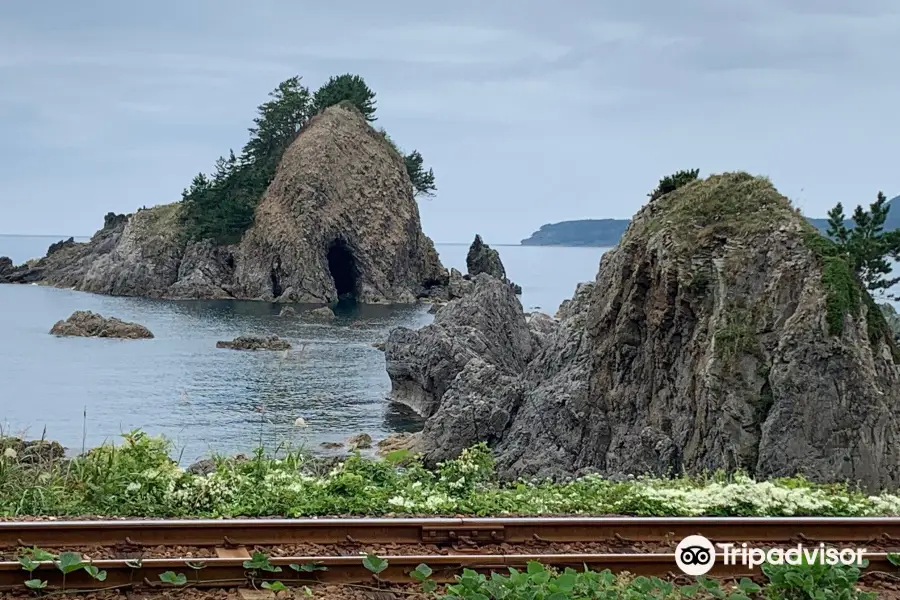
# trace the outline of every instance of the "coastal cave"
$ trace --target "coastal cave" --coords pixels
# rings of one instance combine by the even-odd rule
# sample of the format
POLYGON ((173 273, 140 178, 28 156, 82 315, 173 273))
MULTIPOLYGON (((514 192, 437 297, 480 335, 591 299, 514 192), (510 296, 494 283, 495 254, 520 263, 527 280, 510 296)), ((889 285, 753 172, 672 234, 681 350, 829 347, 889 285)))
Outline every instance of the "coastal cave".
POLYGON ((358 293, 358 267, 350 249, 343 240, 337 239, 330 244, 327 253, 329 271, 334 283, 339 299, 349 297, 355 299, 358 293))

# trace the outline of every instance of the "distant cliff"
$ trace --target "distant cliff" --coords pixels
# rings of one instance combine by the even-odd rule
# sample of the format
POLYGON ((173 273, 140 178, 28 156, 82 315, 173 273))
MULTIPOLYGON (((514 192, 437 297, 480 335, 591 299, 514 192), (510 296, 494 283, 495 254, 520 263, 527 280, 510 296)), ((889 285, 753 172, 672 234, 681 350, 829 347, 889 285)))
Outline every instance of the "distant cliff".
MULTIPOLYGON (((546 224, 528 238, 521 240, 521 245, 552 246, 578 246, 611 247, 616 245, 630 223, 629 219, 585 219, 546 224)), ((900 195, 888 201, 892 208, 887 218, 885 230, 900 229, 900 195)), ((828 227, 828 218, 807 218, 808 221, 824 233, 828 227)), ((844 211, 850 215, 854 207, 847 204, 844 211)), ((853 228, 853 221, 848 221, 847 226, 853 228)))

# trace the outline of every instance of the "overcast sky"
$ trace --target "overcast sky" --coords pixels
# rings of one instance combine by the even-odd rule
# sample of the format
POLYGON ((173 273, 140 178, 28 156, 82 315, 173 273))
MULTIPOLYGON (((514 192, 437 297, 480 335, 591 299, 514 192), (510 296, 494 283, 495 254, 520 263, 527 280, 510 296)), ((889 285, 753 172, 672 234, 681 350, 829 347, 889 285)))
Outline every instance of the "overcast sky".
POLYGON ((900 3, 895 0, 458 0, 449 4, 419 1, 180 0, 2 0, 0 18, 0 233, 92 234, 102 223, 102 214, 175 201, 196 172, 210 170, 216 157, 244 144, 256 107, 280 81, 298 73, 312 89, 336 73, 360 73, 377 93, 378 121, 404 149, 418 148, 437 175, 438 196, 420 202, 425 231, 437 242, 468 241, 478 231, 490 243, 516 242, 544 223, 579 218, 630 218, 660 177, 678 169, 699 167, 703 175, 732 169, 767 175, 810 216, 822 216, 837 200, 851 205, 873 201, 878 190, 900 195, 900 173, 895 140, 900 139, 900 82, 896 70, 900 47, 900 3))

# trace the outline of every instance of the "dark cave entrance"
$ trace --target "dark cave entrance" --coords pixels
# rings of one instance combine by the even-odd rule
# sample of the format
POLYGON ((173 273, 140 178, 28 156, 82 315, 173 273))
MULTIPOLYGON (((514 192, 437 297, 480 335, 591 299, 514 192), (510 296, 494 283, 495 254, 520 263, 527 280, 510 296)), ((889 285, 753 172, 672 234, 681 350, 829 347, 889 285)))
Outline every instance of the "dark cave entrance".
POLYGON ((327 257, 329 270, 335 286, 339 299, 355 299, 358 293, 358 267, 350 249, 343 240, 335 240, 328 248, 327 257))

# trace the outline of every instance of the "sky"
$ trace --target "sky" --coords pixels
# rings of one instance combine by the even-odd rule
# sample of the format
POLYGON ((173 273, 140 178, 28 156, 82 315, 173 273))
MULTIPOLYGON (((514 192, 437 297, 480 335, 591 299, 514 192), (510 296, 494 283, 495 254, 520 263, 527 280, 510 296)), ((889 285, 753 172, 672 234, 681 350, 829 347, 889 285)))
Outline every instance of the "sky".
POLYGON ((195 173, 212 170, 215 158, 245 144, 256 108, 279 82, 297 74, 313 90, 334 74, 361 74, 377 95, 378 121, 405 150, 418 149, 436 174, 437 196, 419 201, 424 231, 437 242, 469 241, 478 232, 489 243, 516 243, 544 223, 581 218, 630 218, 662 176, 681 169, 699 168, 702 175, 740 169, 766 176, 808 216, 823 216, 834 203, 869 204, 881 189, 890 197, 900 194, 896 142, 900 137, 900 83, 895 60, 900 54, 900 3, 895 0, 493 0, 460 0, 450 3, 345 0, 335 4, 289 0, 160 0, 139 3, 110 0, 2 0, 0 18, 0 233, 90 235, 102 225, 103 214, 176 201, 195 173))

